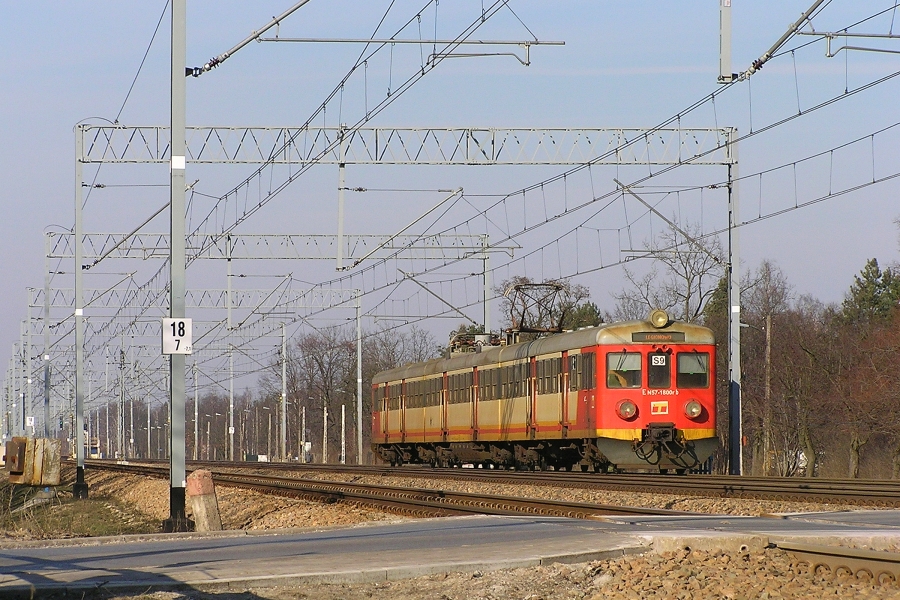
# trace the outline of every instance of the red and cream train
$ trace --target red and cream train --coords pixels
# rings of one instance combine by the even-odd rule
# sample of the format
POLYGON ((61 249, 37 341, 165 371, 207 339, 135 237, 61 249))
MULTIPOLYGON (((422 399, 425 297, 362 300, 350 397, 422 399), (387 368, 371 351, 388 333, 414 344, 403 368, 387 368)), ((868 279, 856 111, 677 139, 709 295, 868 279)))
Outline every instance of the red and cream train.
POLYGON ((611 323, 522 343, 484 348, 479 352, 404 366, 377 374, 373 380, 373 451, 388 464, 416 463, 455 467, 467 463, 518 469, 546 468, 605 471, 632 469, 689 470, 704 462, 716 450, 715 341, 710 329, 694 324, 671 321, 665 312, 657 310, 646 320, 611 323))

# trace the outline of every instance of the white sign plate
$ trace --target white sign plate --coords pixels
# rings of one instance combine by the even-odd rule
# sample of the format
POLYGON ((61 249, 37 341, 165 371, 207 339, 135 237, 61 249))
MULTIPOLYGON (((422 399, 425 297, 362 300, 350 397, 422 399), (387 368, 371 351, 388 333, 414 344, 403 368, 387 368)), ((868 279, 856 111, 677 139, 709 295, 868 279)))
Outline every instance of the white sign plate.
POLYGON ((189 318, 162 318, 161 344, 163 355, 170 355, 175 354, 188 355, 192 353, 192 320, 189 318))

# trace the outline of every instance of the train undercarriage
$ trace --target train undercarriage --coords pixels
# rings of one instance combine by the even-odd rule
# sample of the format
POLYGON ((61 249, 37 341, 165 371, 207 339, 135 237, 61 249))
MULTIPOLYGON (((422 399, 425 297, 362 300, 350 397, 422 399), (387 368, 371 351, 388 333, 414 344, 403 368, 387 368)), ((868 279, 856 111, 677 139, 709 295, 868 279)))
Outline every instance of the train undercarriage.
POLYGON ((622 440, 610 438, 593 438, 534 440, 375 444, 373 448, 376 455, 389 465, 416 464, 438 467, 460 467, 468 465, 478 468, 488 468, 526 470, 556 470, 606 472, 647 471, 686 473, 703 465, 719 445, 716 437, 684 442, 673 427, 654 426, 645 430, 641 440, 622 440))

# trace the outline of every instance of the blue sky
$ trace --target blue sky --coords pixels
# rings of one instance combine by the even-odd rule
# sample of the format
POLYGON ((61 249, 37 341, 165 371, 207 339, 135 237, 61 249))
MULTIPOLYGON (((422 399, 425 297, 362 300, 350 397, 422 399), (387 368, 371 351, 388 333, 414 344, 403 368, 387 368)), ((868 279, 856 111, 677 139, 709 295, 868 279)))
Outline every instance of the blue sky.
MULTIPOLYGON (((566 41, 564 47, 534 47, 528 68, 509 56, 446 60, 369 123, 386 127, 652 127, 718 89, 718 2, 710 0, 606 1, 568 0, 553 2, 513 1, 472 36, 477 39, 538 39, 566 41)), ((4 212, 0 242, 4 256, 0 357, 7 358, 25 315, 26 287, 43 287, 44 231, 73 226, 74 125, 82 120, 118 119, 124 125, 168 125, 168 14, 126 103, 125 98, 166 2, 4 2, 0 31, 0 165, 4 212)), ((897 123, 898 81, 893 79, 747 139, 740 147, 740 174, 746 176, 783 165, 787 168, 741 183, 742 219, 778 214, 741 228, 743 269, 769 258, 782 268, 798 294, 809 294, 827 302, 838 302, 868 257, 887 265, 898 259, 896 182, 890 181, 792 211, 793 204, 897 171, 897 135, 893 130, 810 162, 793 163, 897 123)), ((188 82, 189 125, 299 125, 309 118, 362 50, 354 45, 253 43, 211 72, 188 82)), ((763 70, 684 118, 686 127, 737 127, 741 133, 756 131, 898 70, 897 55, 853 52, 826 59, 823 41, 773 60, 763 70)), ((455 205, 442 225, 471 221, 487 203, 480 195, 510 193, 563 171, 552 167, 467 168, 349 167, 348 186, 438 189, 464 187, 472 203, 455 205)), ((288 188, 241 228, 244 233, 335 233, 337 168, 321 167, 288 188)), ((223 52, 287 8, 290 2, 194 2, 188 8, 188 63, 198 65, 223 52)), ((519 240, 525 251, 548 244, 546 254, 495 274, 570 275, 590 287, 599 306, 612 308, 612 294, 625 284, 620 267, 593 269, 601 263, 586 250, 576 269, 548 243, 572 230, 572 224, 547 224, 519 240)), ((734 0, 733 70, 742 70, 766 50, 809 5, 808 1, 734 0)), ((313 1, 282 23, 280 34, 286 37, 369 37, 391 2, 313 1)), ((395 82, 414 73, 422 60, 417 47, 399 47, 374 59, 315 123, 353 122, 395 82)), ((84 212, 87 232, 129 231, 168 199, 164 188, 131 188, 92 191, 84 212)), ((438 193, 348 196, 348 233, 392 233, 440 198, 438 193)), ((421 36, 452 38, 491 2, 446 0, 421 12, 421 36)), ((711 193, 685 192, 661 201, 660 209, 711 230, 722 226, 726 208, 711 193)), ((838 30, 892 6, 889 0, 832 0, 813 23, 818 31, 838 30)), ((218 197, 250 172, 250 167, 188 168, 187 181, 199 180, 196 191, 218 197)), ((108 184, 166 184, 167 171, 152 167, 91 169, 84 176, 108 184)), ((625 226, 624 215, 601 213, 591 225, 629 233, 635 246, 647 240, 660 224, 625 226)), ((684 188, 721 181, 723 171, 681 169, 657 183, 684 188)), ((386 37, 427 3, 395 1, 378 35, 386 37)), ((221 287, 221 266, 190 269, 188 283, 221 287)), ((332 268, 298 265, 290 267, 296 279, 315 282, 335 277, 332 268)), ((548 185, 549 195, 587 198, 587 180, 574 177, 565 190, 548 185)), ((878 34, 892 31, 892 11, 855 29, 878 34)), ((471 303, 477 291, 469 285, 447 288, 457 304, 471 303)), ((396 292, 390 302, 419 306, 424 302, 414 288, 396 292)), ((72 265, 61 264, 53 286, 71 287, 72 265)), ((242 266, 259 274, 281 274, 285 266, 242 266)), ((599 169, 594 184, 609 190, 613 174, 599 169)), ((131 266, 113 265, 98 287, 131 266)), ((160 216, 145 231, 167 231, 167 222, 160 216)), ((420 24, 416 20, 400 37, 418 37, 420 24)), ((602 248, 605 265, 623 245, 602 248)), ((622 169, 619 177, 639 177, 637 169, 622 169)), ((467 265, 435 280, 480 267, 467 265)), ((812 38, 794 38, 787 47, 797 47, 812 38)), ((867 39, 853 45, 877 45, 867 39)))

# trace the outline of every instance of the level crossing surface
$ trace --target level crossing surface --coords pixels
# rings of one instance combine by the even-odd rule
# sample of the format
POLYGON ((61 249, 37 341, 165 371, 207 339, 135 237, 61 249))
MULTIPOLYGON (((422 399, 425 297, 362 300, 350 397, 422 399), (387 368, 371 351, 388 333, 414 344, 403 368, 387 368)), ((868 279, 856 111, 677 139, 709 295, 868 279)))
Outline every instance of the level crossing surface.
POLYGON ((138 536, 0 544, 0 595, 55 590, 178 588, 238 588, 250 585, 291 585, 304 583, 382 581, 450 571, 468 571, 535 566, 555 562, 582 562, 620 557, 624 555, 683 548, 760 549, 774 540, 799 540, 833 544, 862 543, 900 544, 900 511, 883 510, 754 517, 715 516, 643 517, 610 517, 589 520, 531 516, 471 516, 398 521, 393 523, 319 529, 138 536))

